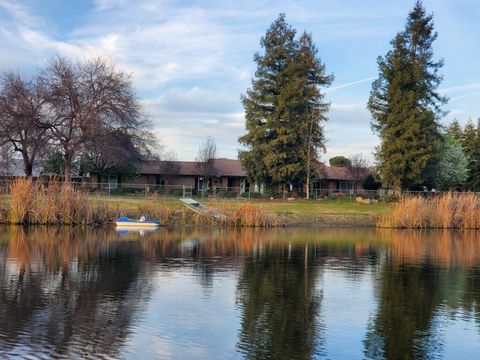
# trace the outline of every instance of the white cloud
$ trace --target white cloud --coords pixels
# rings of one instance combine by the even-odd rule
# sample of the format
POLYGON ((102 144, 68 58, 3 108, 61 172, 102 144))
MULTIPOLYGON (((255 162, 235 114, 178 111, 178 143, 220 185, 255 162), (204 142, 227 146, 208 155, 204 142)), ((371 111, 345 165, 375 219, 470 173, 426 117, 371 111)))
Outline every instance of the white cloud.
POLYGON ((14 18, 21 23, 33 25, 39 22, 39 19, 36 17, 31 15, 27 10, 27 9, 17 2, 5 0, 0 0, 0 8, 4 9, 14 18))
MULTIPOLYGON (((147 109, 155 120, 156 129, 166 144, 184 159, 193 159, 200 143, 207 134, 215 136, 223 156, 235 157, 239 146, 237 139, 244 131, 244 116, 239 95, 245 92, 255 71, 255 65, 252 60, 253 53, 259 49, 259 38, 279 12, 287 12, 287 20, 301 32, 305 26, 319 43, 320 54, 324 60, 330 58, 326 67, 336 72, 335 65, 352 72, 342 72, 345 83, 337 84, 326 90, 332 103, 326 130, 328 154, 348 154, 372 151, 378 140, 370 131, 370 115, 366 107, 368 92, 360 85, 373 81, 376 77, 365 77, 374 72, 375 65, 367 69, 358 59, 348 59, 350 47, 369 39, 390 34, 392 21, 402 26, 405 15, 405 4, 390 4, 388 13, 380 6, 367 6, 360 2, 322 4, 322 12, 314 11, 317 5, 315 1, 293 2, 242 2, 227 0, 221 4, 211 1, 177 3, 168 1, 148 0, 135 1, 121 0, 94 0, 94 6, 79 23, 56 34, 38 12, 14 1, 0 0, 0 17, 2 8, 8 15, 0 25, 0 41, 2 45, 0 64, 5 68, 32 68, 43 64, 47 58, 57 53, 80 58, 98 55, 110 58, 123 70, 133 73, 134 83, 147 109), (323 54, 326 43, 334 44, 333 51, 344 51, 342 59, 331 53, 323 54)), ((456 105, 447 118, 475 116, 480 110, 478 106, 462 107, 466 100, 477 96, 480 85, 472 76, 472 82, 441 89, 444 93, 453 94, 452 101, 456 105)), ((376 48, 365 42, 366 52, 376 48)), ((385 47, 393 33, 385 39, 385 47)))

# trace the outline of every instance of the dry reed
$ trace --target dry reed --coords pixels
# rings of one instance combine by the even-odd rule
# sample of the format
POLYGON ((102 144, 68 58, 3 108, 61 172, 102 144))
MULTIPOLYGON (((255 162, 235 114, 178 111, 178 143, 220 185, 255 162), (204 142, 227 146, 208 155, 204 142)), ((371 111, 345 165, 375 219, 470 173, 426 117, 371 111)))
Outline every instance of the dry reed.
POLYGON ((276 225, 276 218, 274 215, 267 213, 261 208, 250 203, 246 203, 240 205, 228 203, 217 203, 214 201, 209 201, 209 206, 212 210, 211 213, 200 214, 186 208, 173 209, 164 205, 156 200, 156 196, 152 196, 140 206, 136 215, 140 214, 150 218, 159 219, 161 223, 173 226, 178 225, 200 225, 213 226, 224 225, 254 227, 270 227, 276 225))
POLYGON ((17 179, 12 184, 10 190, 11 195, 10 208, 8 212, 8 218, 10 223, 35 224, 83 224, 106 223, 111 219, 111 215, 108 210, 107 206, 103 203, 95 206, 90 202, 86 193, 76 189, 70 184, 53 182, 49 182, 47 186, 40 182, 35 182, 30 179, 17 179))
MULTIPOLYGON (((51 182, 45 184, 27 179, 17 179, 11 186, 10 190, 11 194, 10 208, 5 216, 1 212, 0 219, 11 223, 26 224, 102 224, 110 222, 115 216, 114 212, 109 210, 105 202, 91 200, 86 192, 76 189, 72 185, 59 182, 51 182)), ((161 223, 171 226, 194 225, 210 225, 214 226, 223 225, 257 227, 268 227, 277 225, 275 215, 267 213, 261 208, 250 203, 239 204, 210 202, 208 206, 212 208, 212 213, 199 214, 183 207, 175 208, 158 201, 153 195, 140 205, 137 210, 123 211, 117 208, 116 215, 124 215, 134 217, 144 216, 148 218, 159 219, 161 223)))
POLYGON ((245 203, 238 208, 230 217, 230 221, 233 225, 237 226, 260 227, 270 227, 276 225, 276 219, 274 215, 267 213, 261 208, 250 203, 245 203))
POLYGON ((377 227, 388 228, 428 228, 451 229, 480 229, 480 196, 474 193, 453 193, 449 192, 442 195, 431 198, 426 198, 419 196, 407 196, 403 197, 394 205, 392 210, 380 218, 377 223, 377 227))

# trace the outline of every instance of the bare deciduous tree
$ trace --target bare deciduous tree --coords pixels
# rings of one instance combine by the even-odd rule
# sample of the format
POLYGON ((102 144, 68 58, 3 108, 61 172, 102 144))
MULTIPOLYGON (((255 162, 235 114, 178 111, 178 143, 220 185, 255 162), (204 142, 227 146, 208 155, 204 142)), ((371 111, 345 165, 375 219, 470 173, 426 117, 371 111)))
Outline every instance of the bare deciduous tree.
POLYGON ((149 153, 149 149, 145 147, 145 141, 138 141, 137 137, 119 130, 114 130, 103 134, 99 134, 90 140, 86 145, 82 155, 82 167, 84 171, 93 171, 99 175, 99 181, 104 177, 108 177, 112 175, 117 175, 126 178, 130 178, 135 175, 138 165, 149 153))
POLYGON ((99 137, 118 132, 137 138, 136 140, 149 140, 147 136, 140 131, 148 126, 148 120, 142 116, 139 103, 134 92, 130 75, 118 70, 116 66, 100 58, 79 62, 72 62, 60 56, 51 60, 41 75, 47 87, 48 102, 51 118, 45 125, 51 132, 52 140, 62 152, 64 157, 64 173, 65 181, 69 181, 71 177, 71 166, 73 158, 85 151, 88 144, 99 144, 99 137))
POLYGON ((367 158, 362 154, 358 153, 353 155, 349 158, 350 162, 348 167, 352 177, 353 188, 356 193, 359 182, 363 180, 367 176, 369 172, 368 167, 369 169, 369 162, 367 158))
POLYGON ((195 160, 196 160, 198 166, 202 172, 202 175, 206 176, 211 175, 213 169, 212 166, 212 162, 217 156, 217 148, 215 140, 212 136, 207 136, 206 140, 200 145, 199 149, 198 154, 195 160))
POLYGON ((319 161, 319 151, 325 150, 324 145, 319 146, 323 141, 323 128, 319 124, 323 117, 321 114, 309 112, 305 120, 304 129, 305 133, 303 137, 305 146, 305 177, 306 175, 305 187, 306 199, 310 199, 311 186, 311 182, 313 175, 318 167, 319 161))
POLYGON ((180 166, 177 160, 177 154, 173 151, 168 151, 161 154, 159 164, 159 171, 166 185, 168 185, 174 178, 180 174, 180 166))
POLYGON ((0 146, 0 175, 5 176, 9 176, 12 174, 13 166, 13 154, 14 152, 12 147, 10 143, 3 144, 5 145, 0 146))
POLYGON ((42 82, 38 79, 29 81, 24 79, 19 74, 8 72, 2 75, 0 79, 0 145, 10 144, 12 150, 21 154, 24 166, 24 171, 26 176, 31 176, 35 159, 39 157, 46 148, 48 141, 46 127, 39 125, 45 121, 45 94, 42 82))

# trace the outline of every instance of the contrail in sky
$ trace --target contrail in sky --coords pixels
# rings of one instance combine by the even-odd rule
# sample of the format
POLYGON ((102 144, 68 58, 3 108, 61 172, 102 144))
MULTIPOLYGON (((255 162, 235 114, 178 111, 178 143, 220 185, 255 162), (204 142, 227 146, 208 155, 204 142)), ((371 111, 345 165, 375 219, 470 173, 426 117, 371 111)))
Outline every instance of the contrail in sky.
POLYGON ((338 90, 344 88, 356 85, 362 83, 372 81, 376 79, 376 77, 370 77, 365 79, 364 79, 344 84, 343 84, 329 88, 325 90, 325 93, 327 93, 338 90))
POLYGON ((445 93, 450 92, 465 91, 463 90, 479 89, 480 87, 480 83, 467 83, 469 84, 464 84, 450 87, 441 89, 439 89, 439 91, 445 93))

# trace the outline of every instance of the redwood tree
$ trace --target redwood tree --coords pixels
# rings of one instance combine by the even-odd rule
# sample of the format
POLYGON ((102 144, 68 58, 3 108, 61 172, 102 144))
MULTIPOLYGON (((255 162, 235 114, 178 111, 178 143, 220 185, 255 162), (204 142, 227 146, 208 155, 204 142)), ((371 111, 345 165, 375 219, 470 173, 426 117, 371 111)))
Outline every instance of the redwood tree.
POLYGON ((257 64, 257 69, 251 87, 242 98, 245 111, 246 127, 247 133, 238 140, 245 148, 238 154, 251 180, 273 188, 283 185, 299 185, 309 182, 312 171, 312 166, 317 157, 318 150, 322 148, 324 139, 321 123, 326 119, 325 114, 329 105, 324 102, 320 87, 330 84, 333 78, 325 74, 325 67, 319 59, 310 34, 304 33, 299 39, 295 39, 296 31, 285 20, 285 15, 281 14, 261 39, 261 46, 264 50, 263 54, 255 54, 254 59, 257 64))
POLYGON ((373 118, 372 127, 379 135, 381 142, 376 153, 378 166, 383 182, 399 189, 408 189, 431 180, 431 172, 437 159, 438 150, 442 142, 439 119, 444 114, 440 107, 448 100, 437 93, 437 89, 442 79, 438 72, 443 65, 443 60, 434 61, 432 44, 437 37, 434 27, 432 15, 428 15, 419 0, 409 14, 404 31, 397 34, 391 43, 393 48, 383 57, 378 57, 379 77, 373 84, 368 106, 373 118))

